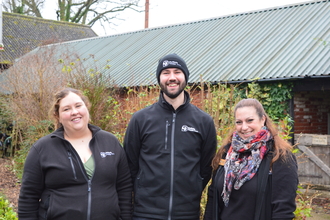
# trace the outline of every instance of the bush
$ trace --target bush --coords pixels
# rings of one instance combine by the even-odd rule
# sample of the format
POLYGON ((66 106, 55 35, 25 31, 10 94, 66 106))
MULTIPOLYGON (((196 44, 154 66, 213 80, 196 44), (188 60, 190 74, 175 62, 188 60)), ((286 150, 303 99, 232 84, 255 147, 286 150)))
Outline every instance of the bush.
POLYGON ((13 209, 8 205, 10 205, 8 200, 7 200, 1 196, 0 197, 0 220, 18 220, 17 215, 17 213, 13 211, 13 209))
POLYGON ((25 160, 30 149, 34 142, 40 138, 49 134, 53 131, 53 125, 51 121, 45 120, 43 120, 39 122, 34 126, 30 126, 24 131, 24 135, 25 137, 20 145, 20 150, 15 152, 14 159, 15 163, 14 164, 14 171, 17 177, 20 179, 22 178, 25 160))

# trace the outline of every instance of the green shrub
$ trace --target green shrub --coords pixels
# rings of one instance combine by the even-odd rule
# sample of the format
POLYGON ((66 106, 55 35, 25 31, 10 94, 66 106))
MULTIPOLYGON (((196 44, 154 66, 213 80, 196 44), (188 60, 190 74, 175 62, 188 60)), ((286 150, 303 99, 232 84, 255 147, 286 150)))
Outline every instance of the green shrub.
POLYGON ((307 186, 307 187, 304 192, 302 191, 303 187, 299 185, 298 188, 297 192, 296 203, 297 207, 294 213, 295 215, 295 216, 294 220, 304 220, 308 218, 306 217, 311 217, 312 205, 313 200, 319 196, 321 194, 316 193, 310 194, 309 191, 310 186, 307 186))
POLYGON ((1 196, 0 197, 0 220, 18 220, 17 215, 17 213, 8 205, 10 205, 8 200, 7 200, 1 196))
POLYGON ((35 126, 29 126, 24 133, 24 138, 22 142, 21 144, 20 142, 20 148, 19 150, 15 152, 14 159, 14 171, 17 177, 20 179, 22 178, 23 170, 26 157, 30 149, 34 142, 38 140, 40 138, 47 135, 53 131, 53 125, 51 121, 45 120, 43 120, 38 122, 35 126))

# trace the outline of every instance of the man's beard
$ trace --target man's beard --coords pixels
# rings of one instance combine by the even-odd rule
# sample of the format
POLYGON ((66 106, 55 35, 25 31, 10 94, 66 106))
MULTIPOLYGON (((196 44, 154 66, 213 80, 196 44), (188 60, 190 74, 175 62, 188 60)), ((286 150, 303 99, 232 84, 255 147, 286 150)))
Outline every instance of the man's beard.
POLYGON ((179 96, 186 86, 186 83, 179 84, 179 89, 178 91, 174 93, 170 93, 167 88, 164 84, 160 83, 161 91, 163 91, 163 93, 167 96, 172 99, 174 99, 179 96))

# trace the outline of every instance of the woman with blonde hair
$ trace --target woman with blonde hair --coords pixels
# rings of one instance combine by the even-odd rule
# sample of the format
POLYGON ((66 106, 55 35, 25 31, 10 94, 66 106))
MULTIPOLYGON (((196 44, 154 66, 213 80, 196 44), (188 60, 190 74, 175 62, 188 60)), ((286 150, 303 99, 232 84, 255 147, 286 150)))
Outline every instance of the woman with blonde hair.
POLYGON ((215 156, 212 163, 213 171, 212 183, 209 188, 208 193, 208 200, 204 217, 204 220, 235 220, 239 219, 258 220, 290 220, 294 218, 294 212, 296 208, 295 200, 298 181, 296 157, 291 152, 292 146, 278 135, 278 131, 258 100, 254 99, 242 99, 234 108, 235 126, 232 132, 227 137, 215 156))

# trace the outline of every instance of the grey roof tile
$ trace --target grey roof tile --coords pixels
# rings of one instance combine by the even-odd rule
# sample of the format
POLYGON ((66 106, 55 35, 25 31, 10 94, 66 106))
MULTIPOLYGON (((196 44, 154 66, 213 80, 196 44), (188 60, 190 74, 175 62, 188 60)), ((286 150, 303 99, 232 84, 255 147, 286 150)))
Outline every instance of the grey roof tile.
POLYGON ((67 22, 62 22, 17 14, 13 13, 3 12, 2 19, 3 17, 3 28, 2 26, 3 34, 3 42, 5 51, 0 52, 0 63, 12 63, 17 58, 41 45, 60 42, 70 41, 78 39, 96 37, 96 33, 89 26, 67 22))

